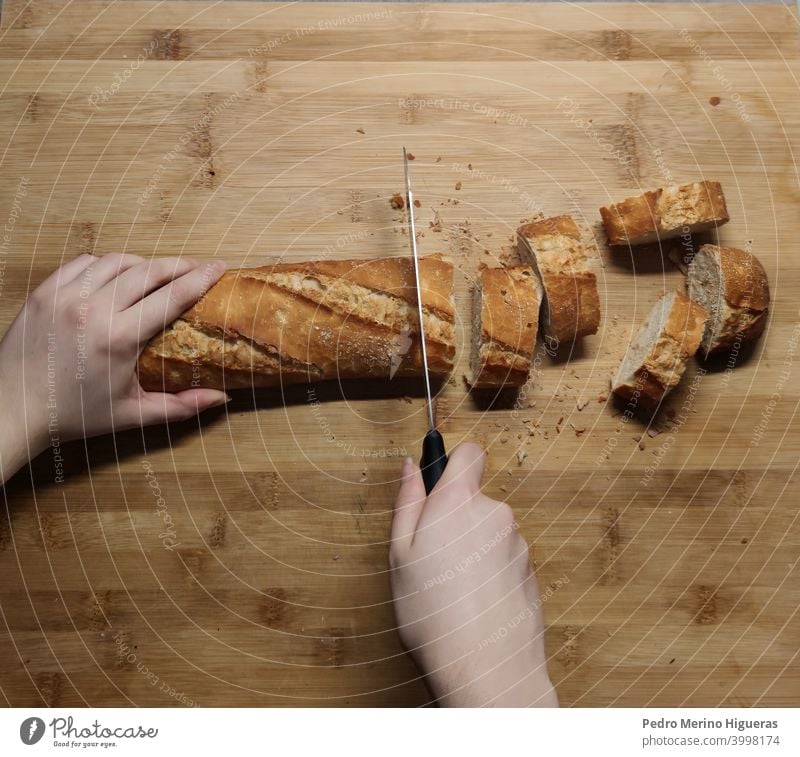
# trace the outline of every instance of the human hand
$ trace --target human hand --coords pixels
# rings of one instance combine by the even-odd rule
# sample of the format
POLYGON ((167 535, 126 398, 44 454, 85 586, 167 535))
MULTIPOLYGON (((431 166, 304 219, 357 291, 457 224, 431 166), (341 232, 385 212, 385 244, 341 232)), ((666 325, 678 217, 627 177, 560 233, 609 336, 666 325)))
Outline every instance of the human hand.
POLYGON ((0 343, 0 411, 9 434, 0 448, 0 473, 5 481, 18 467, 53 443, 135 427, 186 419, 207 408, 227 402, 225 393, 208 389, 194 389, 174 394, 143 391, 138 382, 135 369, 138 357, 148 340, 188 309, 222 275, 225 265, 217 261, 205 263, 185 258, 143 258, 134 255, 108 254, 100 258, 84 254, 60 267, 33 292, 0 343))
POLYGON ((486 458, 478 444, 460 444, 451 454, 443 476, 427 498, 419 469, 409 458, 404 464, 393 518, 390 560, 394 605, 401 640, 427 678, 433 694, 441 704, 452 706, 557 706, 557 699, 547 673, 543 637, 544 629, 537 583, 529 562, 527 545, 517 532, 511 507, 481 494, 480 485, 486 458))

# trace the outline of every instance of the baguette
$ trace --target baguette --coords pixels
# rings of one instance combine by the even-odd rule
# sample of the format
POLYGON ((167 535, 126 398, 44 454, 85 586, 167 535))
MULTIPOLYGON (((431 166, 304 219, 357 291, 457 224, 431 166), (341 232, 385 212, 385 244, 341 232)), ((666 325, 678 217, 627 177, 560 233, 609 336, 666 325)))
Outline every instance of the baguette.
POLYGON ((689 296, 707 310, 710 316, 706 324, 702 342, 702 347, 706 355, 731 349, 734 345, 755 341, 763 332, 766 324, 770 300, 769 286, 766 273, 760 261, 751 253, 737 249, 705 244, 700 248, 688 268, 687 281, 689 296))
MULTIPOLYGON (((276 386, 331 379, 389 379, 394 376, 422 376, 422 356, 419 342, 416 291, 411 258, 387 258, 362 261, 324 261, 282 264, 228 271, 194 306, 147 345, 138 362, 139 382, 145 390, 173 392, 196 387, 227 389, 276 386)), ((455 352, 454 333, 453 266, 437 255, 420 260, 421 287, 430 374, 445 375, 451 371, 455 352)))
POLYGON ((471 360, 471 377, 467 380, 473 388, 521 387, 527 380, 535 346, 541 294, 539 283, 530 266, 515 266, 507 268, 483 268, 474 290, 473 309, 473 344, 471 360))
POLYGON ((626 199, 609 207, 600 207, 600 211, 609 245, 638 245, 671 238, 687 233, 696 233, 720 226, 729 221, 724 195, 720 183, 715 181, 703 181, 679 185, 673 185, 646 192, 640 196, 626 199))
POLYGON ((544 303, 541 319, 543 332, 551 347, 596 333, 600 323, 600 308, 596 277, 588 265, 588 255, 580 231, 570 216, 563 215, 523 225, 518 230, 518 249, 523 260, 530 263, 541 281, 544 303))
POLYGON ((708 312, 682 292, 674 291, 666 294, 654 305, 646 321, 628 350, 612 388, 615 394, 646 409, 654 407, 679 383, 689 360, 699 348, 708 312))

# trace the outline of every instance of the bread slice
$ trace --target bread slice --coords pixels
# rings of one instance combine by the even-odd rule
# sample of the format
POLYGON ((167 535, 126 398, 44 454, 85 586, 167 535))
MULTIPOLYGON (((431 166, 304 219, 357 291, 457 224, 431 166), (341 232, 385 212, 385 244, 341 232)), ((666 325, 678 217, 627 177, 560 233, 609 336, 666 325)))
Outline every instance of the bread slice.
POLYGON ((474 289, 473 310, 473 342, 471 360, 471 376, 468 380, 473 388, 521 387, 527 380, 535 347, 541 296, 539 281, 530 266, 515 266, 506 268, 483 268, 474 289))
POLYGON ((689 296, 707 310, 709 314, 702 342, 702 347, 706 355, 731 349, 735 345, 754 341, 762 334, 767 320, 770 298, 767 275, 760 261, 751 253, 738 249, 706 244, 700 248, 688 268, 687 281, 689 296))
POLYGON ((719 226, 729 221, 724 195, 720 183, 715 181, 702 181, 679 185, 673 185, 656 189, 638 197, 628 198, 609 207, 600 207, 600 211, 609 245, 638 245, 671 238, 687 233, 695 233, 719 226))
POLYGON ((563 215, 523 225, 518 230, 518 247, 521 258, 532 265, 540 280, 543 289, 544 305, 541 318, 543 332, 549 343, 548 347, 556 349, 560 345, 597 332, 600 320, 600 308, 596 277, 590 268, 587 250, 578 227, 569 215, 563 215))
POLYGON ((637 406, 649 409, 657 405, 679 382, 686 368, 687 362, 699 348, 708 312, 682 292, 674 291, 666 294, 654 305, 645 323, 628 349, 612 388, 615 394, 637 406))

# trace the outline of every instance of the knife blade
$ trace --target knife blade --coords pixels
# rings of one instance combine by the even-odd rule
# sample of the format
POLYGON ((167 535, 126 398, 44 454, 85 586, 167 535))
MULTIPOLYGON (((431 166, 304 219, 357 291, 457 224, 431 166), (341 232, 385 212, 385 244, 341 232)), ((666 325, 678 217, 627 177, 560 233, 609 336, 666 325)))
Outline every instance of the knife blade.
POLYGON ((428 429, 423 440, 420 467, 426 491, 428 495, 442 476, 447 463, 447 457, 443 439, 436 426, 429 372, 423 314, 419 260, 415 230, 414 204, 407 149, 403 146, 403 154, 406 189, 406 199, 408 211, 408 222, 416 292, 421 349, 422 354, 428 424, 428 429))

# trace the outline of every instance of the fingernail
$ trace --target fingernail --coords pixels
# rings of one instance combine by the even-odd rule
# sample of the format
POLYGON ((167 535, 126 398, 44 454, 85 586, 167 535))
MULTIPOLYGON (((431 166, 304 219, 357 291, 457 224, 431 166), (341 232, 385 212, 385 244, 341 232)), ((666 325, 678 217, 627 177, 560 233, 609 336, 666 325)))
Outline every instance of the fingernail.
POLYGON ((411 457, 407 456, 404 460, 401 473, 403 477, 410 475, 413 469, 413 461, 411 457))

